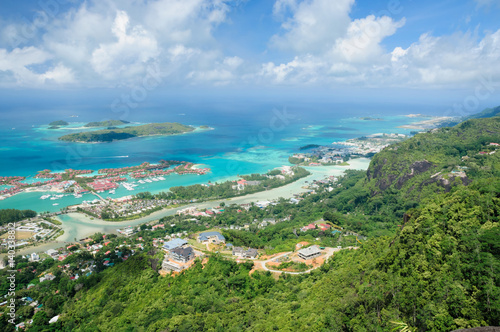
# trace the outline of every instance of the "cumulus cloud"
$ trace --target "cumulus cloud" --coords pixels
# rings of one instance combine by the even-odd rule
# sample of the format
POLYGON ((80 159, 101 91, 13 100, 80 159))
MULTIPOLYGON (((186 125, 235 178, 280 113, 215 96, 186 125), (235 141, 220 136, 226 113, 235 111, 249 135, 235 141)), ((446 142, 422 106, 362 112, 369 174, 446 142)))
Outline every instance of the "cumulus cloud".
POLYGON ((361 62, 372 61, 382 56, 384 51, 380 44, 385 37, 392 35, 405 24, 405 18, 399 21, 395 21, 387 16, 377 17, 370 15, 362 19, 357 19, 350 23, 345 36, 336 40, 335 45, 332 49, 332 55, 340 58, 348 62, 361 62))
POLYGON ((55 83, 71 83, 74 79, 71 70, 60 64, 54 67, 47 65, 48 69, 40 74, 32 67, 38 65, 42 66, 51 59, 51 55, 35 47, 16 48, 9 52, 4 49, 0 49, 0 72, 3 72, 2 77, 9 78, 4 82, 0 83, 3 86, 12 84, 16 86, 34 86, 45 83, 48 81, 55 83))
MULTIPOLYGON (((288 61, 281 63, 269 62, 262 64, 257 76, 260 81, 292 85, 313 83, 328 84, 334 86, 346 85, 415 87, 424 88, 449 87, 459 87, 474 84, 479 78, 491 75, 500 79, 500 30, 493 32, 486 32, 484 38, 478 38, 477 34, 463 33, 456 33, 452 35, 434 36, 429 33, 422 34, 419 39, 408 47, 397 46, 391 50, 383 46, 384 39, 394 34, 405 25, 406 19, 395 20, 391 17, 370 15, 359 19, 351 19, 349 15, 353 1, 344 0, 336 2, 319 0, 276 0, 274 8, 275 15, 289 14, 282 25, 283 34, 275 34, 271 40, 272 46, 295 51, 293 57, 288 61), (335 22, 327 21, 328 17, 334 18, 335 22)), ((478 0, 482 5, 493 1, 478 0)))
MULTIPOLYGON (((486 74, 500 80, 500 31, 461 33, 441 36, 423 32, 419 39, 404 45, 385 46, 386 38, 398 34, 406 22, 405 18, 397 19, 382 15, 369 15, 352 19, 351 12, 356 0, 275 0, 272 15, 282 24, 268 39, 269 49, 259 55, 264 61, 258 61, 240 54, 231 54, 216 36, 215 29, 225 22, 229 22, 230 2, 238 0, 108 0, 104 1, 88 0, 73 6, 61 7, 58 13, 43 25, 37 24, 38 28, 33 35, 26 35, 20 22, 1 22, 0 35, 0 83, 1 87, 18 86, 35 87, 72 84, 86 87, 128 85, 132 86, 143 79, 152 66, 165 84, 186 85, 206 84, 225 85, 229 83, 295 85, 311 84, 336 86, 340 85, 428 87, 454 87, 470 84, 486 74)), ((491 6, 499 0, 476 0, 479 6, 491 6)))
POLYGON ((332 46, 336 39, 345 35, 350 21, 349 13, 355 0, 339 0, 335 1, 327 0, 316 0, 299 2, 295 1, 278 0, 275 4, 274 9, 275 14, 281 15, 284 9, 288 9, 292 11, 292 16, 283 22, 282 27, 285 32, 282 34, 275 34, 270 42, 274 46, 286 50, 290 49, 297 52, 308 53, 326 50, 332 46))
POLYGON ((319 0, 304 1, 290 0, 277 0, 274 7, 275 14, 279 14, 285 11, 291 11, 290 17, 284 21, 282 27, 285 33, 274 35, 271 40, 272 45, 284 49, 293 49, 296 53, 293 59, 286 63, 277 64, 270 62, 262 65, 259 75, 276 83, 290 84, 323 82, 328 83, 336 82, 345 83, 352 83, 361 82, 369 77, 369 72, 380 72, 383 68, 384 63, 388 63, 391 57, 381 45, 384 38, 392 35, 406 23, 404 18, 398 21, 386 16, 378 17, 372 14, 364 18, 352 20, 349 15, 354 2, 350 0, 333 1, 319 0))
POLYGON ((14 49, 9 50, 9 46, 20 42, 41 51, 45 56, 19 67, 11 68, 1 76, 18 85, 35 85, 41 82, 60 83, 76 81, 85 86, 112 86, 126 84, 134 85, 134 81, 141 80, 151 65, 158 66, 161 74, 182 77, 192 71, 205 69, 208 61, 223 61, 225 56, 217 50, 217 44, 213 35, 213 29, 226 20, 229 9, 226 2, 232 0, 162 0, 140 1, 133 0, 111 1, 90 0, 73 7, 60 7, 58 13, 42 26, 31 23, 30 29, 35 28, 35 34, 26 38, 22 26, 11 24, 0 30, 0 53, 7 57, 14 49), (45 66, 45 72, 39 72, 37 78, 29 73, 29 66, 44 63, 39 59, 52 60, 55 64, 45 66))
POLYGON ((106 43, 100 44, 98 48, 93 51, 91 61, 92 66, 96 72, 106 78, 129 77, 143 73, 145 69, 145 64, 159 55, 159 48, 156 39, 153 37, 140 25, 129 28, 130 22, 129 17, 125 11, 118 11, 113 25, 111 29, 117 40, 111 43, 106 43))
POLYGON ((400 47, 393 49, 391 60, 391 68, 394 75, 398 77, 406 77, 409 83, 416 85, 444 86, 450 84, 459 85, 473 82, 482 76, 491 75, 495 77, 500 77, 500 29, 495 32, 488 33, 480 40, 469 34, 457 33, 453 35, 437 37, 425 34, 420 37, 419 41, 412 44, 406 49, 400 47))

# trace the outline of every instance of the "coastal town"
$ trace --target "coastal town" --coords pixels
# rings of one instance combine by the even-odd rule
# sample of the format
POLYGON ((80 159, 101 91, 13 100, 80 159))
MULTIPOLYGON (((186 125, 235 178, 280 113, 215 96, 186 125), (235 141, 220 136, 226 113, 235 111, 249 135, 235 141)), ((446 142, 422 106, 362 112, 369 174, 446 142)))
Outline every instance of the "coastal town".
MULTIPOLYGON (((50 288, 57 292, 75 288, 101 274, 124 265, 130 260, 147 257, 148 266, 158 278, 177 278, 184 274, 202 269, 214 258, 248 266, 245 275, 265 274, 277 281, 284 276, 308 274, 324 265, 332 257, 343 251, 358 250, 369 237, 357 228, 360 223, 345 223, 348 212, 344 215, 335 210, 324 212, 322 217, 308 215, 308 211, 316 202, 344 191, 347 187, 343 181, 347 175, 327 175, 322 178, 305 180, 301 190, 287 198, 261 199, 237 204, 229 200, 215 201, 211 193, 223 191, 230 197, 283 185, 310 174, 301 167, 285 165, 262 174, 243 175, 234 180, 218 183, 207 183, 175 189, 167 193, 153 194, 145 192, 118 198, 99 198, 99 192, 115 189, 105 187, 110 183, 120 183, 131 177, 142 180, 168 175, 159 173, 167 170, 143 164, 131 169, 101 169, 97 175, 83 170, 81 176, 94 176, 91 180, 84 183, 98 197, 53 214, 43 214, 16 222, 16 249, 21 250, 46 243, 52 248, 24 253, 16 259, 14 267, 26 282, 19 284, 23 295, 18 305, 34 312, 47 311, 52 325, 61 317, 32 293, 37 290, 50 288), (127 220, 142 216, 166 207, 177 207, 171 215, 128 226, 117 223, 113 232, 97 233, 52 246, 65 229, 58 217, 62 213, 85 213, 90 220, 127 220), (193 204, 207 200, 207 205, 193 204)), ((500 144, 487 141, 477 153, 462 156, 460 164, 432 175, 444 179, 452 176, 465 178, 469 168, 467 164, 471 159, 495 157, 500 144)), ((375 149, 394 141, 403 141, 405 136, 393 136, 374 137, 375 141, 361 148, 375 149)), ((4 254, 9 246, 7 237, 8 225, 0 228, 0 248, 4 254)), ((59 186, 64 182, 68 189, 80 183, 75 180, 65 180, 64 174, 53 183, 59 186)), ((170 168, 176 172, 192 172, 192 164, 186 163, 170 168)), ((16 324, 17 329, 32 325, 34 320, 25 319, 16 324)), ((43 171, 38 178, 54 179, 49 171, 43 171)), ((0 259, 0 268, 6 268, 6 262, 0 259)), ((360 220, 364 220, 364 214, 359 214, 360 220)), ((8 303, 2 301, 0 307, 8 303)))
MULTIPOLYGON (((83 194, 91 193, 96 194, 107 192, 114 194, 116 189, 121 186, 129 191, 134 191, 139 184, 146 184, 166 180, 166 176, 173 174, 186 175, 186 174, 203 175, 211 171, 209 168, 199 168, 191 162, 171 161, 162 160, 156 164, 144 163, 140 165, 127 167, 100 169, 96 171, 92 170, 79 170, 67 169, 63 171, 57 172, 46 169, 31 177, 19 176, 12 176, 0 177, 0 186, 8 188, 0 190, 0 200, 6 199, 14 195, 24 192, 42 192, 40 199, 57 200, 66 196, 72 195, 76 198, 81 198, 83 194)), ((59 205, 55 201, 53 205, 59 205)))
POLYGON ((382 134, 377 134, 369 135, 344 141, 334 142, 328 146, 324 146, 312 145, 301 148, 303 150, 310 150, 307 152, 296 153, 289 157, 290 163, 303 166, 317 166, 340 165, 348 165, 348 160, 353 158, 366 157, 370 157, 392 144, 408 139, 408 135, 394 133, 390 134, 382 134))
MULTIPOLYGON (((259 201, 261 202, 224 205, 215 205, 211 208, 204 209, 188 208, 179 209, 176 215, 136 226, 121 227, 117 224, 116 232, 112 234, 99 233, 46 250, 24 255, 16 263, 23 264, 18 273, 33 273, 35 278, 23 286, 29 293, 31 289, 53 284, 56 288, 62 278, 77 286, 82 278, 88 278, 105 270, 117 266, 139 254, 151 255, 151 267, 161 276, 175 276, 199 263, 206 264, 208 258, 214 255, 242 264, 247 262, 253 265, 250 274, 256 271, 270 272, 276 279, 282 274, 304 274, 318 268, 330 257, 340 250, 357 249, 359 240, 365 237, 323 219, 319 219, 311 222, 299 222, 293 232, 296 239, 282 249, 278 248, 243 245, 234 235, 236 231, 249 234, 278 227, 280 224, 292 222, 292 216, 272 217, 273 211, 283 200, 259 201), (235 215, 240 216, 242 220, 229 226, 225 220, 235 215), (33 266, 37 267, 35 272, 30 272, 33 266), (264 216, 255 218, 258 214, 264 216)), ((43 219, 37 217, 17 223, 17 232, 30 232, 31 238, 41 241, 47 239, 60 230, 51 218, 43 219)), ((288 204, 294 205, 316 192, 327 192, 339 186, 337 177, 327 177, 323 180, 313 181, 308 185, 311 189, 288 200, 288 204)), ((30 307, 36 312, 44 310, 43 303, 29 296, 25 296, 19 305, 30 307)), ((18 328, 32 324, 31 320, 19 321, 18 328)), ((60 318, 57 314, 49 319, 54 323, 60 318)), ((6 241, 2 240, 1 247, 6 247, 6 241)), ((6 302, 1 302, 0 306, 5 306, 6 302)), ((0 266, 5 263, 1 259, 0 266)))

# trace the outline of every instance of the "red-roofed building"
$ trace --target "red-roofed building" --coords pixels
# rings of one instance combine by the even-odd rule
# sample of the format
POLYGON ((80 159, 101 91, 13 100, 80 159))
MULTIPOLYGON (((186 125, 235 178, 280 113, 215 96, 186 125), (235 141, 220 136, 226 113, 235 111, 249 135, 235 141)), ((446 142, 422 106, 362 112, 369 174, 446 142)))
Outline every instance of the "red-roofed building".
POLYGON ((112 242, 110 241, 106 242, 105 241, 104 246, 106 246, 110 243, 112 242))
POLYGON ((306 232, 304 231, 312 230, 316 228, 316 225, 312 223, 308 225, 301 228, 301 231, 306 232))
POLYGON ((319 228, 323 231, 327 230, 332 227, 330 226, 332 225, 324 224, 319 224, 319 228))
POLYGON ((160 224, 152 226, 153 231, 154 230, 160 228, 164 228, 164 224, 160 224))
POLYGON ((118 188, 119 185, 118 184, 107 179, 101 179, 99 180, 95 180, 95 181, 88 184, 91 188, 97 191, 104 191, 118 188))

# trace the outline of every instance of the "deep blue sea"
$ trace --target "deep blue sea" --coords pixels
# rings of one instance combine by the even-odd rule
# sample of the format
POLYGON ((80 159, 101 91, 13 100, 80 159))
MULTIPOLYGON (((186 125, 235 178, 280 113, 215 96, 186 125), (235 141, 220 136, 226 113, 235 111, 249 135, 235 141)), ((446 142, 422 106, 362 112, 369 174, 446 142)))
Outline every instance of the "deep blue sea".
MULTIPOLYGON (((204 164, 212 170, 209 174, 201 176, 193 175, 173 175, 162 181, 140 187, 134 192, 147 191, 157 192, 173 186, 224 180, 242 174, 263 172, 288 163, 288 156, 302 146, 309 144, 327 145, 333 142, 375 133, 409 133, 410 130, 399 129, 398 126, 423 119, 404 116, 411 113, 426 113, 425 109, 403 105, 384 106, 323 103, 319 102, 299 103, 284 105, 252 101, 240 102, 212 101, 205 103, 171 103, 164 106, 152 106, 133 109, 126 113, 113 113, 108 107, 67 105, 54 107, 5 108, 0 111, 0 134, 2 138, 0 149, 0 176, 34 176, 39 170, 94 169, 135 165, 145 162, 155 163, 162 159, 172 159, 204 164), (78 131, 78 127, 90 121, 97 121, 119 118, 133 123, 174 122, 197 126, 208 125, 214 130, 203 130, 176 136, 138 138, 110 143, 90 144, 62 142, 57 140, 59 136, 78 131), (47 129, 47 123, 57 120, 70 121, 70 128, 52 130, 47 129), (371 117, 382 118, 382 122, 363 120, 359 117, 371 117)), ((64 206, 95 198, 89 194, 79 199, 68 196, 57 201, 59 205, 53 206, 54 201, 43 201, 38 198, 44 193, 22 193, 0 201, 0 208, 27 208, 39 211, 56 211, 64 206)), ((115 195, 119 197, 133 193, 120 187, 115 195)))

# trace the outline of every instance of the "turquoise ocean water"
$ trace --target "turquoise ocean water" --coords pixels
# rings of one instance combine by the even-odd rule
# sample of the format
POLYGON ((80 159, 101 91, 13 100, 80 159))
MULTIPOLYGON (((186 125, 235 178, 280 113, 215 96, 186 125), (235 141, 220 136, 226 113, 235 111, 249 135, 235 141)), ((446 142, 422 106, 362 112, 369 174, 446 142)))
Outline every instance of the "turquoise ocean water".
MULTIPOLYGON (((261 173, 276 167, 288 164, 288 156, 302 146, 309 144, 329 145, 333 142, 375 133, 402 133, 407 134, 411 131, 397 126, 423 120, 419 118, 410 118, 404 115, 416 112, 395 108, 389 111, 360 108, 346 111, 332 106, 276 108, 272 105, 249 106, 240 112, 227 106, 205 110, 199 106, 176 108, 167 112, 152 109, 132 114, 125 119, 135 124, 155 122, 178 122, 194 126, 209 125, 213 130, 199 130, 184 135, 140 138, 110 143, 88 144, 63 142, 56 140, 59 136, 77 131, 85 122, 116 118, 109 114, 82 110, 59 110, 34 113, 18 118, 7 112, 0 114, 2 144, 0 148, 0 176, 10 176, 14 175, 33 176, 40 170, 47 169, 61 171, 65 169, 94 169, 137 165, 145 161, 155 163, 162 159, 174 159, 202 164, 212 169, 210 173, 202 176, 194 175, 170 175, 163 181, 141 184, 132 192, 120 186, 112 197, 119 197, 143 191, 159 192, 175 186, 218 181, 235 178, 238 174, 261 173), (71 124, 67 129, 47 130, 47 123, 58 119, 66 120, 71 124), (368 116, 381 118, 382 122, 359 119, 368 116)), ((62 207, 97 198, 90 194, 75 199, 71 194, 55 201, 39 199, 44 193, 20 193, 0 202, 0 209, 10 208, 31 209, 38 211, 57 211, 62 207)), ((32 182, 33 178, 28 178, 26 182, 32 182)))

